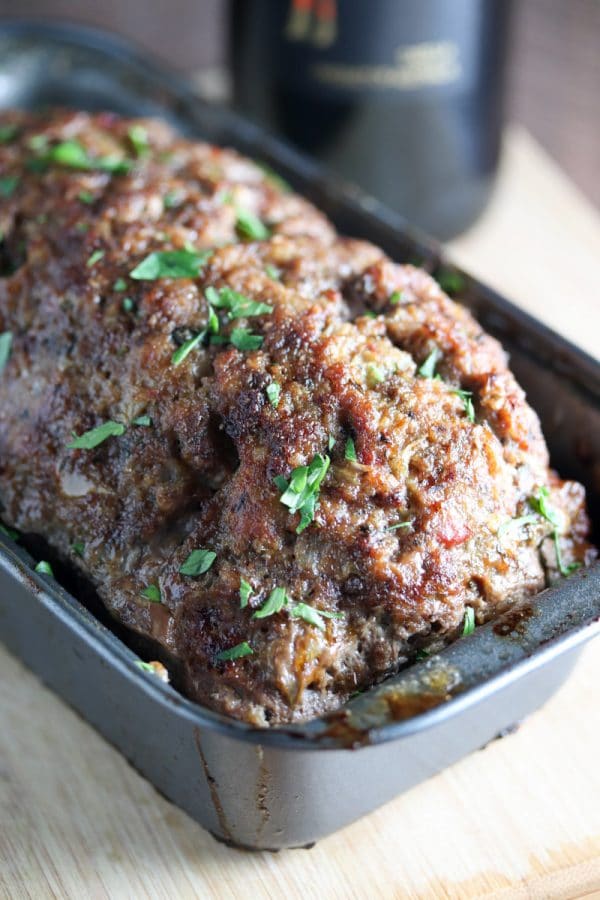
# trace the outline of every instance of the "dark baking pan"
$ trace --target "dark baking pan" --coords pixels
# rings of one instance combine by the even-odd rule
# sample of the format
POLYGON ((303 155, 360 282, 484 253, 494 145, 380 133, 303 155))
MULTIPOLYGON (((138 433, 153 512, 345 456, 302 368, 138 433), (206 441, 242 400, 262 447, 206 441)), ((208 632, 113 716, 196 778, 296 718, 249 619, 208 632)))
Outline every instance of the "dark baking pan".
MULTIPOLYGON (((56 582, 32 571, 32 559, 23 548, 0 536, 0 634, 6 645, 88 720, 167 796, 220 839, 249 848, 277 848, 306 845, 354 820, 509 729, 547 699, 567 676, 583 643, 600 631, 600 565, 581 571, 462 640, 352 700, 343 710, 305 725, 258 730, 193 704, 138 666, 136 654, 81 603, 56 582)), ((52 104, 114 109, 122 113, 162 115, 187 133, 236 148, 268 162, 328 213, 342 231, 378 242, 395 260, 418 260, 456 289, 482 322, 510 350, 514 369, 540 414, 555 464, 563 474, 586 483, 593 520, 600 522, 600 365, 475 280, 445 264, 436 245, 411 233, 399 217, 324 174, 320 168, 234 114, 199 101, 186 86, 148 62, 127 44, 84 29, 12 23, 0 26, 0 105, 29 107, 52 104)))

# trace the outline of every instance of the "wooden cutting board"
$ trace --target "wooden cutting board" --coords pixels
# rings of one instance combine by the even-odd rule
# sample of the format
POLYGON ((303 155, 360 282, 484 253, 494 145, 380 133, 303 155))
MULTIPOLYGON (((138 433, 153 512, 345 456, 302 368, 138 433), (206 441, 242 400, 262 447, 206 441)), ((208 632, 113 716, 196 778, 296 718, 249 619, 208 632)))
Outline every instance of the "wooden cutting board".
MULTIPOLYGON (((494 743, 308 851, 248 853, 225 848, 159 795, 95 732, 4 651, 0 649, 0 897, 133 898, 320 898, 486 897, 561 898, 600 895, 600 641, 587 647, 569 683, 515 734, 494 743)), ((457 260, 595 355, 600 335, 600 218, 526 134, 513 129, 507 137, 505 158, 495 197, 481 223, 449 247, 457 260)))

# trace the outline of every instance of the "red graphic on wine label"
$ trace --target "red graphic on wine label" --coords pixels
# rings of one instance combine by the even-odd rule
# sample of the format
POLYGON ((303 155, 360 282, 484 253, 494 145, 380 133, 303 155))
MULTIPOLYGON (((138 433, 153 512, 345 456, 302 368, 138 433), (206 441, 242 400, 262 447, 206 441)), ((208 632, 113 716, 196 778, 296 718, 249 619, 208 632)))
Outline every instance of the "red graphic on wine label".
POLYGON ((285 35, 288 40, 300 42, 304 41, 317 47, 324 48, 331 46, 335 42, 337 35, 337 0, 291 0, 288 16, 285 28, 285 35))

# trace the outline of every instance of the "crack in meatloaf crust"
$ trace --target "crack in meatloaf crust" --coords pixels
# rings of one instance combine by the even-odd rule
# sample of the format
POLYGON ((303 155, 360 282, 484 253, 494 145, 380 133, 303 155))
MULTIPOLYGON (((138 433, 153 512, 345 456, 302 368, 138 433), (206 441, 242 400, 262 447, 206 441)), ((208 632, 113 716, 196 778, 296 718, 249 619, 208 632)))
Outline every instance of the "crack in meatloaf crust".
POLYGON ((260 726, 302 720, 337 707, 352 694, 391 674, 425 648, 438 648, 461 634, 466 615, 480 624, 591 558, 583 488, 552 473, 539 423, 509 369, 504 351, 427 273, 409 265, 397 265, 369 243, 341 238, 322 214, 255 164, 231 151, 184 140, 159 121, 130 122, 114 116, 59 112, 36 115, 9 113, 0 117, 0 330, 5 359, 0 377, 0 512, 6 524, 44 538, 58 555, 85 573, 112 614, 126 626, 152 638, 179 671, 187 695, 217 710, 260 726), (109 422, 109 434, 90 431, 109 422))

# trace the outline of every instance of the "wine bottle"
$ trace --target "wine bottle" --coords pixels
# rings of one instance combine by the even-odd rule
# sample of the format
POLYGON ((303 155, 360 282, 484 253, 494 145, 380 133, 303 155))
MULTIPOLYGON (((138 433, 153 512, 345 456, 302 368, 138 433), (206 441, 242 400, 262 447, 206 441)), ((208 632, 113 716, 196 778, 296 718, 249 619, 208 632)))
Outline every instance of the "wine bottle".
POLYGON ((488 200, 498 162, 503 114, 503 83, 511 0, 233 0, 231 18, 231 54, 235 104, 242 112, 277 132, 403 214, 411 222, 443 239, 457 234, 473 222, 488 200))

